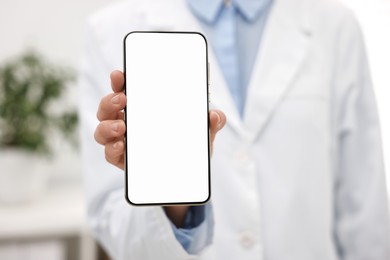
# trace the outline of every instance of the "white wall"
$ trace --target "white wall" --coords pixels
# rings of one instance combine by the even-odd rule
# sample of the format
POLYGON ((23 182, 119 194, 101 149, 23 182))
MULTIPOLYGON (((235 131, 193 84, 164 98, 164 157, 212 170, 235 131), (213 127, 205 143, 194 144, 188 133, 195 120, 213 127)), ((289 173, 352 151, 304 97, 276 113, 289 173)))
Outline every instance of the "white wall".
MULTIPOLYGON (((46 56, 51 62, 70 67, 77 71, 79 67, 86 19, 89 15, 98 9, 106 5, 116 1, 117 0, 83 0, 79 1, 73 0, 62 1, 58 0, 36 0, 32 1, 22 0, 1 0, 0 5, 0 64, 9 58, 18 54, 27 48, 34 48, 46 56)), ((68 181, 79 180, 81 176, 81 162, 78 153, 59 137, 50 137, 54 147, 57 150, 58 154, 54 161, 44 167, 50 171, 53 181, 68 181)), ((69 89, 64 99, 61 104, 65 106, 76 106, 78 98, 77 88, 74 83, 69 89)))
POLYGON ((49 57, 56 61, 62 61, 66 64, 76 67, 79 65, 79 60, 82 42, 85 20, 87 16, 103 6, 116 1, 117 0, 81 0, 83 1, 69 0, 65 1, 59 0, 36 0, 32 1, 22 0, 2 0, 0 3, 0 37, 1 41, 0 56, 0 61, 9 56, 19 52, 28 46, 34 47, 41 51, 49 57))

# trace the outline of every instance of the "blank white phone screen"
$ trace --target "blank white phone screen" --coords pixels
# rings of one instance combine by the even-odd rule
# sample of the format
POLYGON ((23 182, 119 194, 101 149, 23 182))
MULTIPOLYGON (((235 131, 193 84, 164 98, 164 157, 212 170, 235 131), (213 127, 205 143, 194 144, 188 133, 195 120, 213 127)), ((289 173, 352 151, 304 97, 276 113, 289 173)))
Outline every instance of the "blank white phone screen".
POLYGON ((127 198, 130 203, 137 205, 162 204, 193 204, 206 202, 210 195, 208 105, 208 99, 207 44, 205 39, 200 33, 182 32, 132 32, 125 37, 125 69, 127 104, 126 109, 126 164, 127 198))

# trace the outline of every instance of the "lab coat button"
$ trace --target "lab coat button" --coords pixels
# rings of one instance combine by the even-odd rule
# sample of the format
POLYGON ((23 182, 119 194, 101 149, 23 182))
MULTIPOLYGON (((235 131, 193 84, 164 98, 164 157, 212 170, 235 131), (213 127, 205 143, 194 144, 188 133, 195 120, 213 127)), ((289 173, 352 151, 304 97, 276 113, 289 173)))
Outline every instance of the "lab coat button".
POLYGON ((246 233, 242 233, 240 237, 240 242, 241 246, 245 249, 249 249, 252 248, 255 242, 255 240, 252 234, 245 232, 246 233))

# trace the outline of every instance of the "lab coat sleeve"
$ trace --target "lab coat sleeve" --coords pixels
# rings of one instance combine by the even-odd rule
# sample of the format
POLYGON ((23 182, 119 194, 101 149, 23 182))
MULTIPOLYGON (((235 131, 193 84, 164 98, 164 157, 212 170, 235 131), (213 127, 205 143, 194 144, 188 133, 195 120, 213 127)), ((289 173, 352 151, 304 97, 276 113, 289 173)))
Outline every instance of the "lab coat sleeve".
POLYGON ((183 228, 177 228, 172 222, 171 225, 173 230, 176 238, 181 244, 186 251, 191 254, 201 251, 204 246, 204 241, 208 242, 205 244, 211 244, 212 235, 213 229, 207 228, 205 229, 204 226, 213 226, 213 220, 211 210, 211 205, 209 202, 208 204, 200 206, 193 207, 188 211, 185 222, 183 228), (203 232, 207 230, 208 233, 203 232))
MULTIPOLYGON (((125 201, 124 192, 124 180, 123 171, 116 168, 105 161, 104 148, 96 143, 93 138, 95 129, 98 124, 96 113, 101 98, 112 91, 110 85, 109 75, 112 69, 105 54, 99 46, 99 40, 91 25, 86 31, 85 49, 79 83, 81 96, 80 114, 81 120, 81 134, 84 180, 86 189, 88 222, 96 238, 113 259, 135 259, 152 260, 159 259, 163 260, 188 259, 197 259, 195 255, 188 254, 183 248, 174 235, 171 225, 162 208, 157 206, 145 207, 132 207, 125 201)), ((204 221, 198 228, 198 233, 203 235, 196 236, 198 246, 192 253, 197 254, 211 242, 212 221, 204 221)), ((206 219, 213 217, 209 214, 206 219)))
POLYGON ((352 14, 347 14, 340 27, 338 47, 335 83, 337 96, 336 111, 336 153, 335 214, 335 237, 337 244, 340 258, 344 260, 357 260, 362 259, 379 260, 390 259, 389 219, 386 186, 382 155, 379 122, 363 39, 358 23, 352 14))

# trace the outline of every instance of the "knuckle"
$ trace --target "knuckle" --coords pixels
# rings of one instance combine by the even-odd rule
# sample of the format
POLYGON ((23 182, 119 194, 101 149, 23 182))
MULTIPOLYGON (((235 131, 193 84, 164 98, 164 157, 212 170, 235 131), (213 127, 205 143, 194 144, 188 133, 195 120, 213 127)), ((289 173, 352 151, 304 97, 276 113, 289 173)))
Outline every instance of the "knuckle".
POLYGON ((113 163, 111 159, 111 158, 106 155, 105 158, 105 159, 107 162, 112 164, 113 163))
POLYGON ((107 98, 110 94, 103 96, 100 101, 100 105, 102 106, 106 101, 107 98))
POLYGON ((94 138, 96 142, 98 142, 97 133, 97 127, 94 132, 94 138))
POLYGON ((100 101, 98 108, 97 114, 96 115, 98 120, 101 121, 103 120, 103 115, 102 117, 103 111, 103 109, 104 105, 103 107, 104 102, 104 98, 103 97, 100 101))
POLYGON ((99 132, 99 125, 98 125, 95 130, 94 134, 94 138, 97 143, 101 144, 101 141, 99 137, 100 133, 99 132))
POLYGON ((101 121, 107 119, 111 111, 110 108, 110 104, 109 100, 112 95, 113 94, 110 94, 102 98, 100 102, 98 111, 97 116, 99 121, 101 121))
POLYGON ((98 121, 102 121, 103 120, 100 114, 101 113, 100 110, 100 106, 96 114, 96 119, 97 117, 98 121))
POLYGON ((107 139, 110 137, 107 133, 107 126, 106 121, 101 121, 97 126, 95 130, 94 137, 96 141, 100 144, 104 145, 107 143, 107 139))
POLYGON ((105 145, 105 157, 106 161, 110 162, 111 164, 112 162, 112 158, 113 158, 110 150, 108 146, 109 145, 105 145))
POLYGON ((106 161, 112 164, 114 164, 118 163, 120 155, 120 152, 113 149, 112 148, 113 143, 109 143, 105 145, 105 157, 106 161))
POLYGON ((124 121, 123 120, 119 120, 117 121, 118 123, 119 131, 117 132, 120 132, 120 135, 123 135, 126 130, 126 126, 124 121))

